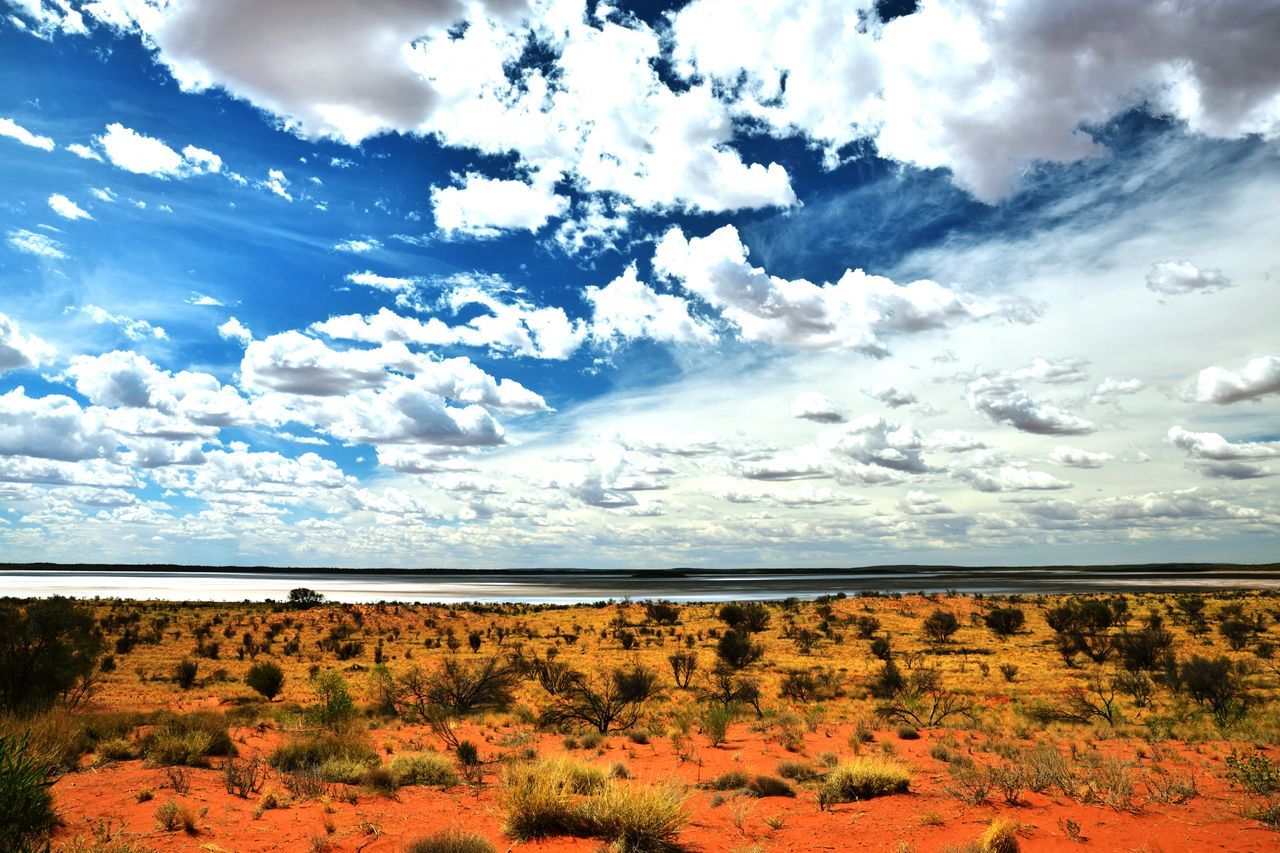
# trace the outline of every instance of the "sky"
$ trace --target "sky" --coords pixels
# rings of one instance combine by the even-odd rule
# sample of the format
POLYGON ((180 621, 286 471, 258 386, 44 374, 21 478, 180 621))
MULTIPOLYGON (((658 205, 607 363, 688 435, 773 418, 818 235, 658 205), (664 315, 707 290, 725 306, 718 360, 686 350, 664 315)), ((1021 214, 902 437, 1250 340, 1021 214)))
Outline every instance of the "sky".
POLYGON ((1180 2, 701 0, 671 5, 534 0, 95 0, 0 0, 0 553, 6 561, 404 567, 1005 565, 1276 560, 1280 529, 1280 2, 1180 2))

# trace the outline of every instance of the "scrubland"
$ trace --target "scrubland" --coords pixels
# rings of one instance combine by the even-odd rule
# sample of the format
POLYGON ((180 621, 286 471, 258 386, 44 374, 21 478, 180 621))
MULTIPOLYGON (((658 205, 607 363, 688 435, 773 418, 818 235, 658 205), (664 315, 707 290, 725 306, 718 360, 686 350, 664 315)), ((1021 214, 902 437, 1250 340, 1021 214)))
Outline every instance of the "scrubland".
POLYGON ((248 851, 735 850, 1263 850, 1280 848, 1280 656, 1280 598, 1261 593, 1035 596, 860 595, 759 603, 603 602, 593 606, 334 604, 299 589, 288 602, 228 604, 49 600, 0 603, 0 849, 72 851, 248 851))

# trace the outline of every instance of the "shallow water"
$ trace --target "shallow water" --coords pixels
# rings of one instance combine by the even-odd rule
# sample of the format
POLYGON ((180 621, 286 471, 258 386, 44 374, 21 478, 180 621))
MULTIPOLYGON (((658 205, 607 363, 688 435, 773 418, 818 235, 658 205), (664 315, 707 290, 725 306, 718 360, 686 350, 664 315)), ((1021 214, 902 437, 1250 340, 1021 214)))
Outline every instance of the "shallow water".
POLYGON ((568 604, 626 598, 683 601, 808 598, 843 592, 947 592, 998 594, 1038 594, 1076 592, 1206 591, 1236 589, 1280 589, 1280 571, 1239 569, 1204 571, 1129 571, 1122 569, 941 569, 817 571, 684 570, 678 574, 604 570, 563 572, 518 570, 430 572, 291 572, 215 570, 147 571, 124 567, 86 571, 58 569, 0 570, 0 596, 39 597, 54 595, 110 598, 225 601, 285 599, 292 588, 309 587, 339 602, 413 601, 430 602, 527 602, 568 604))

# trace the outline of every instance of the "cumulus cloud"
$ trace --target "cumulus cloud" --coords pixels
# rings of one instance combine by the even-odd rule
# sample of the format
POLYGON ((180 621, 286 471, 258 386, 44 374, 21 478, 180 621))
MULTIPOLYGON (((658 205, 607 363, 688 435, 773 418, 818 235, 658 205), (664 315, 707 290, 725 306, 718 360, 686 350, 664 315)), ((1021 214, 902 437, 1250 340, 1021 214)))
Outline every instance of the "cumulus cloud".
POLYGON ((397 277, 380 275, 368 270, 347 274, 344 279, 353 284, 389 292, 399 292, 412 289, 419 283, 419 279, 408 277, 397 277))
POLYGON ((1228 479, 1251 479, 1270 476, 1273 472, 1270 468, 1256 464, 1256 460, 1280 457, 1280 442, 1231 442, 1218 433, 1189 431, 1179 426, 1174 426, 1168 431, 1167 438, 1174 446, 1187 452, 1196 467, 1207 476, 1228 479))
POLYGON ((1073 447, 1066 445, 1058 445, 1050 454, 1050 460, 1062 466, 1080 468, 1100 468, 1106 462, 1114 458, 1112 454, 1105 452, 1095 452, 1073 447))
POLYGON ((12 248, 24 253, 56 260, 64 260, 68 257, 63 250, 61 244, 46 235, 24 229, 16 229, 8 232, 7 241, 12 248))
POLYGON ((0 456, 22 456, 71 462, 115 457, 119 439, 106 425, 101 413, 83 409, 76 401, 61 394, 35 398, 28 396, 22 386, 0 395, 0 456))
POLYGON ((848 413, 843 407, 836 404, 823 394, 815 391, 802 392, 791 401, 790 412, 792 417, 814 421, 820 423, 832 424, 843 423, 848 419, 848 413))
POLYGON ((1066 489, 1072 486, 1071 482, 1061 480, 1045 472, 1035 471, 1022 467, 1010 465, 1003 465, 993 469, 957 467, 953 472, 956 478, 967 482, 976 490, 982 492, 1037 491, 1066 489))
POLYGON ((55 146, 54 140, 45 136, 34 134, 10 118, 0 118, 0 137, 11 138, 24 145, 51 152, 55 146))
POLYGON ((443 297, 442 306, 457 312, 465 308, 480 306, 486 310, 463 324, 451 325, 434 316, 424 320, 401 315, 384 308, 374 315, 343 315, 313 324, 312 329, 335 339, 370 342, 405 342, 425 346, 459 345, 489 349, 493 352, 555 360, 565 359, 572 355, 587 337, 589 329, 581 319, 571 321, 562 307, 538 307, 521 298, 506 301, 478 286, 466 284, 451 289, 443 297))
POLYGON ((878 383, 868 388, 862 390, 866 395, 883 403, 891 408, 897 408, 917 402, 917 398, 911 391, 896 386, 890 383, 878 383))
POLYGON ((19 324, 7 315, 0 313, 0 373, 16 369, 33 368, 50 361, 55 354, 54 348, 35 335, 22 333, 19 324))
POLYGON ((933 281, 919 280, 904 285, 858 270, 847 270, 837 282, 818 285, 803 279, 789 280, 770 275, 747 261, 747 250, 733 225, 725 225, 706 237, 688 239, 678 226, 668 230, 657 245, 653 261, 655 270, 706 302, 737 328, 744 340, 809 349, 855 349, 878 355, 886 352, 882 336, 917 333, 989 315, 996 310, 963 297, 933 281))
POLYGON ((928 441, 914 426, 889 420, 876 415, 868 415, 822 433, 818 438, 818 446, 832 455, 851 459, 860 464, 905 473, 920 474, 932 470, 920 454, 927 448, 928 441))
POLYGON ((638 278, 636 266, 632 263, 622 274, 603 287, 588 286, 583 293, 592 310, 590 333, 592 338, 607 343, 644 339, 670 343, 711 342, 715 336, 709 324, 691 315, 688 301, 678 296, 658 293, 638 278))
POLYGON ((1037 162, 1066 163, 1101 154, 1104 149, 1085 130, 1137 106, 1184 121, 1192 131, 1225 138, 1280 135, 1280 63, 1272 48, 1277 28, 1263 21, 1251 1, 1126 8, 1098 0, 1073 7, 1069 15, 1056 3, 932 2, 882 25, 872 2, 850 3, 831 1, 806 4, 803 10, 765 1, 697 0, 678 12, 672 25, 676 59, 685 76, 706 75, 726 86, 735 112, 765 124, 779 135, 803 134, 825 147, 830 165, 839 162, 839 149, 869 137, 881 155, 924 168, 948 168, 957 183, 982 200, 994 202, 1013 190, 1021 173, 1037 162))
POLYGON ((90 214, 65 195, 55 193, 49 196, 48 201, 49 207, 58 215, 69 220, 88 219, 94 219, 90 214))
POLYGON ((1218 269, 1202 269, 1187 261, 1166 261, 1154 264, 1146 276, 1146 285, 1149 290, 1162 295, 1182 295, 1192 293, 1210 293, 1233 286, 1233 282, 1218 269))
MULTIPOLYGON (((791 204, 796 200, 786 171, 777 164, 746 163, 732 146, 733 122, 710 84, 668 88, 654 67, 663 54, 660 35, 637 19, 606 21, 607 9, 588 17, 584 3, 540 4, 527 18, 512 0, 467 5, 453 0, 417 4, 388 0, 361 9, 340 3, 276 2, 269 6, 238 0, 215 8, 158 3, 92 4, 91 13, 114 26, 140 33, 186 91, 220 87, 281 117, 286 126, 307 137, 331 137, 353 145, 382 132, 431 133, 445 144, 497 155, 514 154, 529 172, 550 179, 571 168, 583 192, 619 194, 646 208, 679 207, 709 211, 791 204), (526 67, 513 74, 531 37, 549 54, 547 71, 526 67)), ((548 210, 536 205, 516 227, 527 228, 548 210)))
POLYGON ((1037 401, 1010 379, 981 377, 968 384, 967 399, 972 410, 987 417, 994 422, 1004 424, 1029 433, 1049 435, 1074 435, 1092 433, 1096 427, 1087 420, 1064 411, 1050 404, 1037 401))
POLYGON ((903 499, 898 501, 897 506, 903 512, 909 515, 924 515, 947 514, 955 511, 945 503, 940 496, 921 490, 910 490, 903 499))
POLYGON ((1223 405, 1280 393, 1280 356, 1262 356, 1249 360, 1243 369, 1237 372, 1214 366, 1201 370, 1195 382, 1194 397, 1196 401, 1223 405))
MULTIPOLYGON (((246 402, 234 388, 224 386, 211 374, 188 371, 171 373, 160 368, 144 356, 134 352, 117 350, 97 356, 73 355, 64 376, 73 383, 76 390, 96 405, 125 408, 152 409, 183 419, 199 426, 225 427, 242 423, 249 417, 246 402)), ((200 430, 166 422, 160 430, 168 433, 199 434, 200 430)), ((120 431, 145 432, 149 430, 135 428, 120 431)))
POLYGON ((554 193, 554 181, 538 178, 528 184, 524 181, 491 179, 475 173, 466 173, 461 186, 432 187, 431 198, 436 226, 446 237, 463 236, 482 238, 495 237, 505 231, 526 231, 533 233, 541 229, 549 219, 561 217, 568 208, 568 197, 554 193))
POLYGON ((188 144, 180 154, 162 140, 142 134, 117 122, 108 125, 105 133, 95 138, 95 142, 102 150, 108 161, 117 167, 135 174, 143 174, 161 178, 178 178, 220 171, 221 159, 211 152, 188 144))
POLYGON ((249 328, 233 316, 225 322, 217 327, 218 335, 224 339, 234 341, 247 346, 253 339, 253 335, 249 328))
POLYGON ((1107 377, 1095 389, 1091 398, 1092 402, 1099 404, 1113 402, 1116 396, 1136 394, 1145 388, 1145 384, 1142 380, 1134 378, 1124 379, 1118 379, 1107 377))

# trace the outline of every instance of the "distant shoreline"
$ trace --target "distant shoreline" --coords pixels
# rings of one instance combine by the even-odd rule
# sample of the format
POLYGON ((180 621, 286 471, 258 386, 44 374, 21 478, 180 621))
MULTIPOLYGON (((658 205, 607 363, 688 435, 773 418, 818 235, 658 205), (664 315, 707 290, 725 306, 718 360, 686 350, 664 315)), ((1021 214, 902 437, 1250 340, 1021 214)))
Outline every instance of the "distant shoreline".
POLYGON ((163 573, 203 573, 361 576, 374 575, 424 576, 541 575, 618 575, 642 578, 672 578, 732 574, 871 575, 888 573, 913 574, 951 571, 966 574, 1024 572, 1045 572, 1175 574, 1237 572, 1280 573, 1280 563, 1219 563, 1053 564, 984 566, 952 564, 888 564, 842 567, 729 567, 725 568, 679 567, 640 569, 568 567, 557 568, 539 567, 467 568, 445 567, 400 568, 390 567, 369 568, 168 564, 63 563, 42 562, 38 563, 0 563, 0 572, 163 573))
POLYGON ((333 602, 362 603, 388 602, 585 604, 624 599, 693 602, 740 600, 810 599, 832 595, 936 593, 940 594, 1029 595, 1070 593, 1280 591, 1280 564, 1149 564, 1122 566, 965 567, 896 565, 852 568, 794 568, 621 570, 617 569, 339 569, 247 567, 15 564, 0 567, 0 597, 30 598, 60 595, 84 598, 182 601, 280 601, 295 587, 312 588, 333 602))

